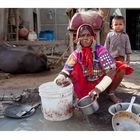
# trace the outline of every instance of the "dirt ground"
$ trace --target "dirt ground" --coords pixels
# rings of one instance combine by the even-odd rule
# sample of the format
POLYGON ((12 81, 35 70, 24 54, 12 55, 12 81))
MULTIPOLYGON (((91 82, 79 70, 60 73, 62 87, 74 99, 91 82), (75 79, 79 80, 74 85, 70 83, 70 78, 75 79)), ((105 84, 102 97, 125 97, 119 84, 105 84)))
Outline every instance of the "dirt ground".
MULTIPOLYGON (((23 90, 28 89, 32 89, 40 87, 38 86, 46 82, 51 81, 55 78, 60 71, 62 67, 62 66, 56 69, 52 69, 49 71, 33 74, 29 74, 11 75, 6 75, 4 78, 5 73, 1 73, 0 80, 0 95, 3 94, 7 95, 16 94, 20 94, 23 90)), ((140 52, 134 52, 133 55, 132 60, 130 65, 136 70, 130 75, 125 77, 121 85, 116 91, 119 97, 123 99, 123 101, 128 102, 129 102, 133 94, 134 95, 136 96, 136 103, 140 103, 140 82, 139 84, 140 78, 140 59, 139 61, 140 52)), ((88 130, 93 130, 91 127, 92 123, 95 127, 96 125, 96 130, 112 130, 111 123, 111 116, 108 112, 108 107, 113 103, 109 101, 106 95, 107 94, 102 94, 98 100, 100 107, 99 111, 93 115, 89 116, 86 118, 86 122, 90 125, 88 130)), ((55 129, 56 128, 52 129, 55 130, 55 129)), ((66 130, 65 127, 64 130, 66 130)))

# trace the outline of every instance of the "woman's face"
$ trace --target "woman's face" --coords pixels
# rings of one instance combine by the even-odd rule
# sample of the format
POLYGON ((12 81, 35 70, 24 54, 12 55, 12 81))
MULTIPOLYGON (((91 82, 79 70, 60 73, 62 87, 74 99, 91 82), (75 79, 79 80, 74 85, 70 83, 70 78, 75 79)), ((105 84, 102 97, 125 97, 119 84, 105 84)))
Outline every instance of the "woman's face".
POLYGON ((88 30, 84 30, 80 35, 79 40, 80 38, 80 44, 84 47, 90 47, 91 46, 94 39, 94 38, 88 30))

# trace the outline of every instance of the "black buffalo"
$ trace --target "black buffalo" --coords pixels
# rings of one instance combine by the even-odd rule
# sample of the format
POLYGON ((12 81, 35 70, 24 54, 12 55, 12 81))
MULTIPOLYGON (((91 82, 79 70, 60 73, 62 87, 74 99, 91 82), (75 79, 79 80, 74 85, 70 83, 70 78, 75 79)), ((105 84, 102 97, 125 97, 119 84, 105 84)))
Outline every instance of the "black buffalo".
POLYGON ((3 72, 14 73, 34 73, 44 71, 49 69, 47 63, 47 59, 46 55, 45 55, 39 51, 34 51, 36 50, 32 48, 34 47, 28 46, 22 46, 12 47, 4 45, 0 45, 0 70, 5 71, 3 72))

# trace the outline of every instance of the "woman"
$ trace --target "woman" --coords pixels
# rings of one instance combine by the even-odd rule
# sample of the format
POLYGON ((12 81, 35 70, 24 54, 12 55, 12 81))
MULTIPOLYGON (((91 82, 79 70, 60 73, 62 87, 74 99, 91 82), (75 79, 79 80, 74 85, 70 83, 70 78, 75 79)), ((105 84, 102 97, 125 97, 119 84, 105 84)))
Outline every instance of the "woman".
POLYGON ((67 86, 71 80, 72 80, 74 87, 74 91, 79 99, 80 99, 85 96, 88 95, 92 98, 94 98, 94 96, 99 96, 99 94, 106 90, 108 94, 110 99, 115 103, 121 102, 121 101, 115 94, 115 90, 119 85, 123 78, 123 74, 131 74, 133 71, 133 69, 127 65, 122 63, 123 62, 115 62, 115 61, 111 56, 105 47, 96 44, 96 35, 92 26, 93 25, 87 24, 83 24, 78 28, 77 32, 76 37, 77 48, 69 57, 64 66, 64 67, 58 76, 56 77, 55 82, 59 85, 67 86))

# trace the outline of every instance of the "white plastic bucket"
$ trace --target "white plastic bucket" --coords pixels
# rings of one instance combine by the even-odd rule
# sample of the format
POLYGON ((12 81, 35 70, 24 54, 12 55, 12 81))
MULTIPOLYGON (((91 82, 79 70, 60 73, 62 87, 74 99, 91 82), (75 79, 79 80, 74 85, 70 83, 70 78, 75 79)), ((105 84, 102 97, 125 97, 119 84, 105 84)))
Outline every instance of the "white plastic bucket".
POLYGON ((41 97, 42 107, 42 111, 45 119, 53 121, 60 121, 68 119, 73 116, 73 108, 72 110, 73 104, 73 84, 68 85, 70 86, 64 87, 59 86, 54 82, 47 82, 49 83, 45 83, 39 86, 39 94, 41 97))

